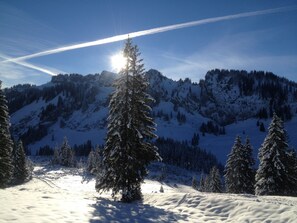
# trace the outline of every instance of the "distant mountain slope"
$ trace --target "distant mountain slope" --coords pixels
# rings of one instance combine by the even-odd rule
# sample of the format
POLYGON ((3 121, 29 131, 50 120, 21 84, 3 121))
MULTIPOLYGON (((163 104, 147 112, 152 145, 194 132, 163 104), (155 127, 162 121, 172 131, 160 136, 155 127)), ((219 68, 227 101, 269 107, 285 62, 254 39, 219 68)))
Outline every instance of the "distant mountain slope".
MULTIPOLYGON (((200 83, 192 83, 190 79, 175 81, 164 76, 156 70, 149 70, 145 75, 150 84, 149 92, 157 101, 152 105, 153 109, 152 113, 158 125, 157 132, 159 136, 167 137, 182 141, 187 140, 190 144, 195 134, 199 134, 199 145, 208 150, 216 151, 211 140, 227 137, 232 141, 227 143, 232 145, 234 135, 230 136, 229 129, 240 121, 253 120, 254 125, 251 130, 242 128, 237 134, 242 134, 243 131, 255 133, 259 133, 259 127, 255 124, 260 117, 267 128, 268 121, 263 121, 270 117, 274 111, 289 122, 296 115, 297 101, 297 84, 286 79, 278 77, 272 73, 229 70, 210 70, 200 83)), ((81 144, 89 140, 96 144, 103 144, 105 135, 107 121, 109 97, 113 90, 112 84, 117 75, 103 70, 101 74, 83 76, 78 74, 52 76, 52 81, 42 86, 18 85, 5 90, 10 109, 13 135, 22 139, 34 152, 41 146, 48 145, 53 147, 61 143, 64 136, 68 137, 71 144, 81 144)), ((220 156, 225 156, 226 152, 217 151, 220 156)))

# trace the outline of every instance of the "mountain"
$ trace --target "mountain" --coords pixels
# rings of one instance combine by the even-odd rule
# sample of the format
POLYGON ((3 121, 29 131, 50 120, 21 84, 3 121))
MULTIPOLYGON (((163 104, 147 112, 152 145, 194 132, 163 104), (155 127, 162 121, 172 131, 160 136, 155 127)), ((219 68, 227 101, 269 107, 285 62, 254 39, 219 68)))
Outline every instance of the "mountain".
MULTIPOLYGON (((180 141, 188 141, 190 145, 195 139, 200 147, 215 154, 224 162, 236 135, 249 135, 255 148, 259 146, 265 135, 265 130, 274 111, 286 121, 289 129, 296 127, 297 89, 297 84, 284 78, 280 78, 272 73, 259 71, 217 70, 210 70, 199 83, 194 83, 189 79, 174 81, 164 76, 156 70, 148 70, 145 75, 150 85, 149 92, 155 99, 152 114, 158 124, 157 133, 158 137, 170 138, 180 141)), ((94 144, 103 144, 106 132, 109 99, 113 89, 112 84, 117 75, 108 71, 104 71, 100 74, 89 75, 69 74, 54 76, 50 82, 41 86, 29 85, 17 85, 11 88, 5 89, 11 116, 12 134, 15 138, 21 138, 33 154, 41 147, 47 145, 54 147, 61 143, 64 136, 68 138, 70 143, 80 145, 89 140, 94 144)), ((291 137, 292 144, 296 146, 295 139, 291 137)), ((289 137, 293 135, 289 131, 289 137)))

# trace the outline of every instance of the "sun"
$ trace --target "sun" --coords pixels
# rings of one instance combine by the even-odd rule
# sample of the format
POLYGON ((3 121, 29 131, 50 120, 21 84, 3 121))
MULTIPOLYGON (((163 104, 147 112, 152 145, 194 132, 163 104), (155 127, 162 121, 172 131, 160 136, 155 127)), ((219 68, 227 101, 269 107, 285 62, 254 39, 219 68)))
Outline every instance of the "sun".
POLYGON ((118 72, 123 68, 124 68, 126 63, 126 59, 121 52, 120 52, 116 54, 112 56, 111 55, 110 61, 111 59, 111 63, 112 69, 117 71, 118 72))

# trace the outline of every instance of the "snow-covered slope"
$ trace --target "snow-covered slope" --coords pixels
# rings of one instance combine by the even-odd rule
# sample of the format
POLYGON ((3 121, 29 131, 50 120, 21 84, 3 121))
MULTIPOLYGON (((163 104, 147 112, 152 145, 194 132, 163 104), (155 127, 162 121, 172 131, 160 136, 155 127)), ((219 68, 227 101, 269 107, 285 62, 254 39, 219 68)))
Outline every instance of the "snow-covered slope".
POLYGON ((99 194, 95 192, 94 185, 95 183, 92 177, 86 178, 81 169, 76 169, 55 167, 42 163, 35 167, 33 180, 25 184, 5 189, 0 191, 0 199, 2 203, 0 211, 0 223, 12 222, 19 223, 60 222, 58 223, 75 222, 103 222, 126 223, 137 222, 205 222, 209 223, 230 222, 260 222, 283 223, 295 223, 297 218, 297 198, 289 197, 241 195, 224 194, 202 193, 194 190, 190 187, 176 182, 161 183, 154 180, 146 180, 142 187, 144 197, 142 202, 138 202, 127 204, 112 200, 109 193, 99 194), (161 184, 164 189, 164 193, 159 192, 161 184))
MULTIPOLYGON (((265 136, 266 132, 261 132, 256 124, 259 119, 263 122, 266 130, 270 121, 269 117, 273 111, 277 111, 286 120, 285 124, 291 141, 291 145, 297 148, 297 140, 295 136, 297 101, 297 84, 269 73, 259 72, 216 70, 209 71, 199 84, 193 83, 188 79, 176 81, 169 79, 156 70, 149 70, 145 75, 150 84, 149 92, 157 101, 152 105, 153 109, 152 114, 157 124, 157 136, 166 137, 181 141, 187 140, 190 144, 194 134, 200 133, 199 147, 212 152, 224 163, 235 139, 236 135, 249 136, 254 149, 258 149, 265 136), (226 134, 221 134, 217 132, 202 133, 200 129, 201 125, 211 120, 217 129, 224 126, 226 134)), ((9 107, 11 114, 12 131, 15 138, 21 138, 34 155, 40 147, 47 145, 54 147, 60 144, 66 135, 71 145, 84 143, 90 139, 93 145, 104 144, 106 129, 109 97, 113 90, 112 84, 117 75, 104 71, 100 74, 83 76, 78 74, 64 75, 59 75, 53 78, 51 82, 41 86, 19 85, 5 91, 9 102, 9 107)))

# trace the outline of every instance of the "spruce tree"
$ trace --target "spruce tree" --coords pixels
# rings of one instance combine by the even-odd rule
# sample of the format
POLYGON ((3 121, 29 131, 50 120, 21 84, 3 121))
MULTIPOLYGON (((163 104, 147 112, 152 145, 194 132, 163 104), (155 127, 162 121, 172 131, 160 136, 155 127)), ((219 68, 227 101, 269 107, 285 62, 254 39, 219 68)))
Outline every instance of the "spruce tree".
POLYGON ((245 178, 241 175, 243 170, 241 165, 243 160, 243 145, 242 145, 240 136, 237 136, 231 151, 228 157, 225 168, 225 173, 224 178, 225 176, 225 181, 226 191, 229 193, 242 193, 242 187, 244 183, 245 178))
POLYGON ((55 164, 60 164, 61 163, 60 156, 60 149, 56 146, 54 149, 53 159, 52 160, 52 164, 57 165, 55 164))
POLYGON ((259 150, 258 156, 260 161, 259 167, 256 173, 256 178, 255 191, 257 195, 289 195, 292 188, 293 183, 289 173, 291 169, 290 164, 290 160, 288 147, 286 133, 283 125, 283 121, 274 113, 272 120, 268 129, 268 133, 264 141, 259 150))
POLYGON ((96 188, 98 192, 112 190, 112 197, 119 193, 121 194, 123 203, 141 199, 141 183, 147 174, 146 166, 152 161, 160 158, 155 147, 149 141, 157 136, 153 133, 155 129, 155 124, 150 116, 151 109, 148 104, 154 100, 147 94, 148 83, 144 80, 144 70, 142 60, 139 58, 140 54, 136 45, 134 47, 130 39, 128 39, 123 50, 123 54, 126 59, 125 67, 119 72, 119 78, 114 82, 115 90, 112 95, 109 106, 108 129, 105 147, 103 153, 104 171, 98 175, 96 183, 96 188))
POLYGON ((196 190, 198 189, 198 184, 197 180, 195 176, 193 176, 192 179, 192 188, 196 190))
POLYGON ((88 156, 87 165, 86 170, 90 173, 92 174, 96 172, 96 165, 95 152, 91 150, 88 156))
POLYGON ((225 170, 225 175, 226 191, 229 193, 247 193, 252 194, 254 190, 254 173, 253 168, 254 162, 252 149, 249 138, 246 139, 246 144, 242 146, 241 138, 237 135, 235 142, 229 155, 226 163, 225 170))
POLYGON ((219 170, 215 165, 211 170, 209 176, 209 186, 208 184, 209 190, 210 192, 221 193, 222 191, 221 176, 219 172, 219 170))
POLYGON ((87 168, 86 166, 87 171, 91 173, 92 174, 96 174, 102 167, 102 156, 101 156, 99 147, 97 147, 94 152, 93 149, 89 154, 87 164, 87 168))
POLYGON ((199 191, 204 192, 205 192, 205 179, 203 175, 201 173, 199 184, 199 191))
POLYGON ((289 171, 288 169, 289 183, 291 185, 288 185, 288 195, 297 196, 297 157, 296 152, 294 149, 290 149, 288 153, 287 152, 288 158, 288 163, 289 171))
POLYGON ((62 166, 73 167, 76 165, 74 153, 71 148, 66 137, 65 136, 62 144, 60 148, 60 163, 62 166))
POLYGON ((23 183, 29 178, 30 174, 30 170, 27 165, 27 161, 22 141, 17 141, 19 142, 15 142, 15 144, 13 152, 13 184, 21 184, 23 183))
POLYGON ((244 146, 243 157, 243 162, 242 164, 243 168, 242 173, 244 176, 244 182, 242 191, 243 193, 254 194, 255 177, 255 173, 254 169, 255 161, 253 157, 253 149, 250 143, 250 140, 247 136, 246 141, 246 142, 244 146))
POLYGON ((9 127, 9 115, 6 98, 1 88, 1 80, 0 83, 0 188, 5 188, 11 179, 13 169, 12 162, 12 151, 13 145, 10 134, 9 127))
POLYGON ((205 175, 204 181, 204 185, 203 189, 205 189, 202 191, 207 192, 211 192, 211 187, 210 189, 211 181, 210 175, 205 175))

